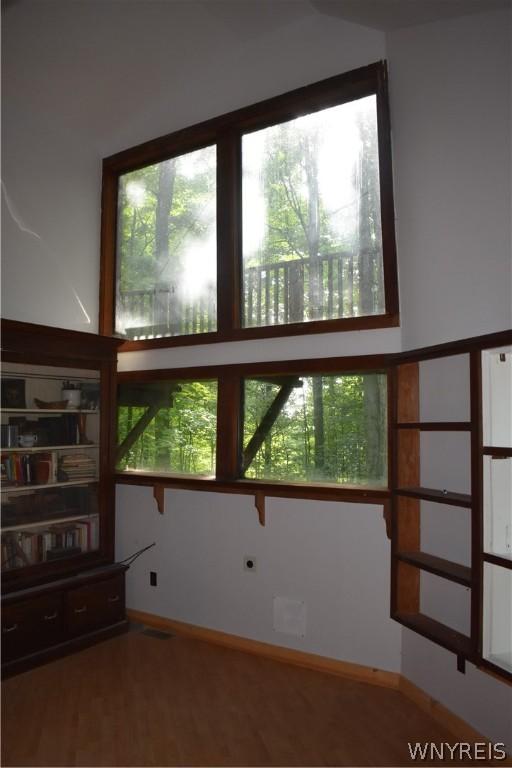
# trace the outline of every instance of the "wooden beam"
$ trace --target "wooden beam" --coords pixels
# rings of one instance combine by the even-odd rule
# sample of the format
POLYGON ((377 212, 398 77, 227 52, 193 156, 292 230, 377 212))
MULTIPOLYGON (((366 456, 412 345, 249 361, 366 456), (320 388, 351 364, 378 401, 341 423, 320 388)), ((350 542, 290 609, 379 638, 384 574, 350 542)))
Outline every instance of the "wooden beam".
POLYGON ((118 447, 116 451, 116 463, 120 461, 123 458, 143 432, 156 415, 163 405, 160 404, 156 404, 150 406, 147 410, 141 417, 118 447))
POLYGON ((300 381, 299 377, 290 377, 281 387, 279 391, 267 410, 255 432, 245 449, 243 455, 242 472, 247 470, 287 401, 291 393, 292 389, 296 387, 300 381))

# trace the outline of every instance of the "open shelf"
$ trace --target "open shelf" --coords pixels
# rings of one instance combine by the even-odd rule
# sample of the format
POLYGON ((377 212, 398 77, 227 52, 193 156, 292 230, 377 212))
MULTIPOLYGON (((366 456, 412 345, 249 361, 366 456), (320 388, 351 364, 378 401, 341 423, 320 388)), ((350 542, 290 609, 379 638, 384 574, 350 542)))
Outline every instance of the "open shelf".
POLYGON ((3 486, 1 490, 2 494, 12 493, 29 492, 42 489, 68 486, 87 485, 98 482, 97 478, 93 477, 85 477, 78 479, 52 483, 38 484, 32 484, 3 486))
POLYGON ((2 533, 20 530, 27 530, 46 526, 63 524, 61 523, 76 522, 82 520, 87 520, 98 516, 98 513, 92 515, 82 514, 36 521, 24 524, 12 525, 2 527, 2 533))
POLYGON ((470 658, 472 654, 471 642, 469 637, 421 613, 397 613, 392 617, 405 626, 457 654, 462 655, 466 658, 470 658))
POLYGON ((59 409, 29 408, 2 408, 2 413, 7 414, 44 414, 51 415, 72 413, 70 414, 99 414, 99 409, 90 409, 68 408, 59 409))
POLYGON ((65 450, 78 450, 98 448, 100 444, 96 443, 87 443, 85 444, 74 444, 50 446, 36 446, 28 448, 20 447, 0 448, 1 453, 16 453, 29 454, 65 450))
POLYGON ((397 553, 397 558, 402 561, 441 577, 452 581, 467 587, 471 587, 471 569, 460 564, 435 556, 422 552, 418 551, 416 552, 401 552, 397 553))
POLYGON ((471 431, 471 422, 454 422, 420 421, 418 422, 400 422, 396 424, 397 429, 415 429, 423 431, 471 431))
POLYGON ((498 457, 507 458, 512 457, 512 447, 500 447, 484 446, 482 450, 484 455, 488 455, 498 457))
POLYGON ((403 496, 450 505, 470 508, 472 504, 471 495, 458 493, 443 490, 426 488, 422 487, 401 487, 396 489, 396 494, 403 496))

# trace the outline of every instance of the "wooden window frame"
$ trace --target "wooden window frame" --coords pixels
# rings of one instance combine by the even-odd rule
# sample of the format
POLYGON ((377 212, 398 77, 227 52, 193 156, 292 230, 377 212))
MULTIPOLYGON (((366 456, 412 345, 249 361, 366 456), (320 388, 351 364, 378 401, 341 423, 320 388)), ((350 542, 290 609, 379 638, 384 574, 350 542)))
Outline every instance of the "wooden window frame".
POLYGON ((386 355, 370 355, 366 356, 298 360, 255 363, 122 372, 117 374, 118 383, 136 382, 217 380, 218 384, 217 417, 217 462, 215 479, 209 478, 135 471, 115 471, 115 482, 127 484, 246 494, 262 493, 266 496, 372 503, 383 505, 390 497, 391 467, 388 459, 388 487, 324 483, 273 481, 241 478, 240 459, 242 449, 242 437, 241 430, 243 421, 242 384, 244 379, 261 376, 337 374, 344 375, 360 373, 382 373, 388 377, 388 422, 387 426, 388 458, 390 455, 390 402, 389 369, 386 355))
POLYGON ((177 131, 106 158, 103 163, 99 332, 105 335, 115 335, 116 262, 119 177, 124 174, 214 144, 217 148, 217 330, 213 332, 124 341, 120 351, 126 351, 341 331, 385 328, 399 325, 399 310, 389 112, 386 62, 380 61, 177 131), (241 299, 242 287, 242 177, 241 141, 244 134, 323 109, 375 94, 377 101, 377 111, 385 314, 243 328, 241 299))

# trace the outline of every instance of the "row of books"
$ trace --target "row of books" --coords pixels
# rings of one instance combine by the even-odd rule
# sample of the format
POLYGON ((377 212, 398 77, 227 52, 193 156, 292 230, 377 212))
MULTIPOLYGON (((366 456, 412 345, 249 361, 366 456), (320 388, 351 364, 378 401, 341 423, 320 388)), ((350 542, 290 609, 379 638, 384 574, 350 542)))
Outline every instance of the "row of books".
POLYGON ((97 549, 99 542, 99 520, 98 515, 85 520, 81 520, 75 523, 64 523, 52 525, 39 530, 24 530, 2 534, 1 552, 2 562, 2 570, 8 570, 69 556, 97 549))
POLYGON ((44 484, 50 482, 56 482, 57 478, 58 456, 57 452, 53 452, 24 454, 20 453, 4 454, 1 455, 1 476, 2 482, 6 485, 44 484))
POLYGON ((74 453, 72 454, 67 454, 61 457, 59 467, 66 479, 71 480, 94 476, 96 471, 96 463, 94 457, 85 453, 74 453))
POLYGON ((19 453, 1 454, 1 479, 4 486, 15 486, 36 484, 41 485, 49 483, 62 482, 96 476, 96 463, 94 457, 84 453, 59 455, 57 451, 26 454, 19 453))

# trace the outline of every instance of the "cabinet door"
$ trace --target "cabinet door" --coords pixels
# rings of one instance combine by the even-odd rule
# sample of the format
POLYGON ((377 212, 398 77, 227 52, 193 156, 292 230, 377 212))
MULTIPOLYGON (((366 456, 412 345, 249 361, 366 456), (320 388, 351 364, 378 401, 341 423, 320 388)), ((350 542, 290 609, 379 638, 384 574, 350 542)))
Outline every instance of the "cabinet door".
POLYGON ((10 605, 5 605, 2 609, 2 663, 25 656, 64 641, 64 619, 63 600, 61 594, 52 594, 10 605))
POLYGON ((122 621, 125 617, 124 573, 86 586, 73 589, 68 592, 66 598, 67 628, 70 636, 76 636, 102 628, 122 621))

